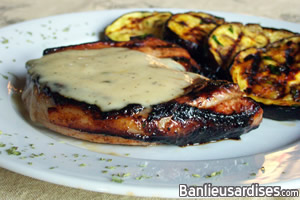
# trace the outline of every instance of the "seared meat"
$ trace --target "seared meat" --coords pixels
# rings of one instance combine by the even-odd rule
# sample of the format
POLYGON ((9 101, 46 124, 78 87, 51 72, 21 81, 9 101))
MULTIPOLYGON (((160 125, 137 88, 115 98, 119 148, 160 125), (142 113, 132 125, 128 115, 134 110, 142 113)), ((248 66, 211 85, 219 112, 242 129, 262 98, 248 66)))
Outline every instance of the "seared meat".
MULTIPOLYGON (((136 145, 146 145, 159 143, 183 146, 191 144, 204 143, 229 138, 238 139, 240 135, 258 127, 262 119, 262 110, 259 105, 244 95, 235 84, 224 81, 212 81, 200 76, 192 85, 185 89, 185 93, 181 96, 170 101, 146 107, 136 104, 127 105, 124 109, 102 112, 99 107, 65 97, 58 93, 51 91, 47 85, 41 85, 37 79, 28 78, 28 82, 22 97, 29 112, 32 120, 37 121, 49 128, 60 133, 85 140, 101 143, 136 145)), ((186 51, 175 45, 158 40, 158 39, 149 38, 144 41, 116 42, 112 43, 106 42, 99 42, 45 50, 45 54, 72 49, 89 49, 113 47, 128 47, 155 55, 159 57, 184 58, 180 60, 188 70, 192 70, 197 69, 197 66, 191 58, 186 51)))

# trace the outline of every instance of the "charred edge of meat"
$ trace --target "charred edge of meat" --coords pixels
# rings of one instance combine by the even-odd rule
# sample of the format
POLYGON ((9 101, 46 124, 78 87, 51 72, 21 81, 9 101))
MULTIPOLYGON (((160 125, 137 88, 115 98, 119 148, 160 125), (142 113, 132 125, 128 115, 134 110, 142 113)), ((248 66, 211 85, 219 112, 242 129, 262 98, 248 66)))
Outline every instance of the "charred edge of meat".
POLYGON ((177 44, 168 42, 155 38, 151 36, 147 36, 142 38, 137 37, 133 40, 126 42, 106 41, 100 41, 90 42, 72 45, 57 47, 52 48, 48 48, 43 51, 43 55, 45 55, 65 50, 70 50, 75 49, 73 50, 82 49, 80 50, 87 49, 98 49, 112 47, 119 47, 130 48, 128 49, 143 47, 147 46, 147 47, 168 48, 179 47, 177 44))
MULTIPOLYGON (((152 106, 151 111, 146 119, 144 123, 144 130, 152 135, 134 135, 130 136, 121 134, 117 135, 127 139, 133 139, 145 142, 156 142, 164 144, 172 144, 180 146, 183 146, 200 143, 204 143, 226 139, 239 139, 242 134, 258 127, 251 126, 254 115, 259 111, 260 107, 259 105, 255 103, 251 110, 240 113, 235 113, 228 115, 214 112, 213 110, 205 109, 199 109, 186 104, 181 104, 173 100, 173 101, 168 102, 152 106), (183 127, 194 122, 197 126, 191 132, 182 134, 176 133, 172 135, 167 135, 158 129, 156 124, 162 117, 170 117, 183 127)), ((118 117, 127 116, 132 116, 144 110, 143 106, 135 104, 129 105, 122 109, 115 111, 103 112, 96 106, 64 97, 57 93, 53 93, 49 88, 45 87, 42 92, 53 99, 56 105, 60 106, 69 105, 73 105, 80 108, 85 111, 89 112, 95 120, 117 119, 118 117)), ((202 90, 203 92, 208 94, 220 87, 230 88, 233 83, 231 83, 224 81, 208 81, 208 83, 202 90)), ((88 132, 92 134, 101 134, 115 136, 114 132, 109 132, 107 131, 99 133, 89 130, 82 130, 78 130, 88 132)), ((191 98, 195 98, 197 96, 192 92, 188 94, 191 98)), ((49 112, 55 111, 55 107, 49 108, 49 112)))
POLYGON ((284 106, 270 105, 266 105, 261 103, 261 107, 262 107, 264 111, 263 116, 264 118, 268 118, 274 120, 280 121, 295 120, 300 120, 300 106, 284 106))
POLYGON ((216 113, 210 110, 205 109, 201 109, 184 104, 179 104, 175 102, 163 104, 153 106, 153 109, 148 118, 148 124, 151 124, 151 121, 160 119, 161 118, 169 116, 172 116, 172 119, 183 125, 183 126, 191 121, 197 121, 199 124, 196 129, 184 137, 180 137, 180 134, 172 137, 167 137, 159 134, 159 130, 149 128, 149 130, 156 134, 145 140, 148 141, 154 142, 158 141, 164 143, 170 143, 182 146, 189 145, 187 144, 204 143, 226 139, 239 139, 242 134, 248 131, 258 127, 250 127, 252 120, 251 120, 260 108, 260 106, 256 103, 254 109, 248 112, 243 112, 239 114, 223 115, 225 114, 216 113))

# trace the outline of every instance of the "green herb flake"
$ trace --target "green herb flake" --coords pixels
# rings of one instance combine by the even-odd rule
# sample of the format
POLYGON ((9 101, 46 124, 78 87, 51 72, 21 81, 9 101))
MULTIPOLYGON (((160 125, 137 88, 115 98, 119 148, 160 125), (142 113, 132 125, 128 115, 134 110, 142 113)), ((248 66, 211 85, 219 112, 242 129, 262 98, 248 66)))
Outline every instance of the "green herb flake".
POLYGON ((4 44, 10 43, 8 42, 10 41, 6 38, 2 37, 2 39, 1 43, 4 44))
POLYGON ((126 168, 129 166, 127 165, 122 166, 125 168, 126 168))
POLYGON ((185 168, 184 167, 184 171, 189 171, 189 169, 185 168))
POLYGON ((234 31, 232 25, 230 25, 230 27, 228 29, 233 35, 234 31))
POLYGON ((124 181, 124 180, 118 177, 114 176, 113 175, 111 181, 114 182, 119 183, 123 183, 124 181))
POLYGON ((247 162, 245 162, 242 164, 248 166, 250 164, 247 162))
POLYGON ((66 32, 68 32, 70 29, 70 27, 66 27, 61 31, 66 32))
POLYGON ((44 153, 37 154, 33 153, 28 157, 32 158, 39 157, 44 155, 44 153))
POLYGON ((104 168, 109 169, 115 169, 117 167, 113 166, 107 166, 104 168))
POLYGON ((128 156, 131 154, 127 153, 123 155, 128 156))
POLYGON ((85 167, 87 165, 85 163, 81 163, 80 165, 79 163, 79 167, 85 167))
POLYGON ((251 173, 250 176, 256 176, 256 173, 251 173))
POLYGON ((0 143, 0 147, 5 147, 7 145, 3 143, 1 141, 0 143))
POLYGON ((128 177, 132 174, 128 173, 119 173, 114 176, 117 176, 122 178, 127 177, 128 177))
POLYGON ((3 78, 7 80, 8 80, 8 76, 4 75, 5 74, 0 74, 2 77, 3 78))
POLYGON ((273 85, 273 82, 270 80, 266 80, 266 82, 264 83, 271 85, 273 85))
POLYGON ((107 160, 104 158, 99 158, 100 162, 101 161, 107 160))
POLYGON ((96 36, 96 33, 94 32, 90 35, 95 36, 96 36))
POLYGON ((274 65, 270 64, 269 66, 268 64, 268 67, 271 73, 276 75, 280 75, 280 72, 279 67, 278 67, 274 65))
POLYGON ((223 44, 218 40, 216 35, 213 35, 212 38, 217 44, 223 47, 223 44))
POLYGON ((150 176, 142 175, 135 178, 136 180, 149 179, 153 177, 150 176))
POLYGON ((144 168, 148 166, 145 164, 140 164, 139 167, 140 167, 144 168))
POLYGON ((109 162, 112 162, 112 159, 108 159, 105 161, 109 162))
POLYGON ((78 158, 79 156, 79 154, 73 154, 73 157, 78 158))
POLYGON ((54 143, 50 143, 47 145, 52 145, 50 146, 54 145, 54 143))
POLYGON ((14 146, 8 149, 6 149, 6 151, 8 154, 9 155, 14 155, 18 156, 21 155, 21 152, 16 150, 19 148, 14 146))
POLYGON ((35 149, 34 144, 29 144, 29 146, 33 149, 35 149))
POLYGON ((270 56, 263 56, 263 59, 266 60, 272 60, 274 59, 270 56))
POLYGON ((199 178, 202 177, 198 174, 192 174, 192 176, 196 178, 199 178))
POLYGON ((26 164, 31 165, 32 165, 32 162, 29 162, 26 164))
POLYGON ((55 166, 53 166, 48 168, 51 170, 52 170, 59 167, 55 166))
POLYGON ((109 173, 107 172, 109 171, 105 170, 100 171, 104 174, 109 173))
POLYGON ((211 178, 222 174, 223 172, 223 170, 219 170, 221 171, 212 172, 211 174, 205 176, 205 178, 211 178))
POLYGON ((27 34, 31 36, 32 36, 32 32, 29 32, 28 30, 27 34))

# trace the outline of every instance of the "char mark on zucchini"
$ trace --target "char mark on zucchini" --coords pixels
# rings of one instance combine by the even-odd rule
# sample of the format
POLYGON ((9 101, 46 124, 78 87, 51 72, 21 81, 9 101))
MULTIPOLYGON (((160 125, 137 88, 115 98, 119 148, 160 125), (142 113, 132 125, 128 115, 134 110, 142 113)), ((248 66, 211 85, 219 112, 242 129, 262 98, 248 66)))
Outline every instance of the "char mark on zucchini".
POLYGON ((299 96, 300 90, 300 36, 293 36, 270 44, 264 48, 250 48, 239 52, 235 58, 230 70, 233 81, 238 84, 241 90, 256 101, 264 105, 266 111, 264 116, 270 118, 278 120, 291 120, 300 119, 300 100, 299 96))

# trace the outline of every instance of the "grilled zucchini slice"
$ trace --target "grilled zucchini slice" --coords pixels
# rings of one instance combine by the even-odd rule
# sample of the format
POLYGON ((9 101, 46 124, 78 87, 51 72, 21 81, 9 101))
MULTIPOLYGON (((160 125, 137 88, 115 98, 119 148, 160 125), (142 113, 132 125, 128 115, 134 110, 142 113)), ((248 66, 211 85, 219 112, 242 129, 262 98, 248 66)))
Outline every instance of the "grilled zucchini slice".
POLYGON ((211 68, 204 67, 207 65, 206 60, 206 49, 207 39, 209 34, 213 29, 221 24, 225 23, 224 19, 216 16, 201 12, 189 12, 187 13, 181 13, 173 15, 167 22, 164 34, 164 39, 174 43, 176 43, 188 50, 192 56, 202 67, 202 71, 201 71, 203 75, 207 76, 214 73, 211 68))
POLYGON ((285 114, 284 119, 300 119, 300 36, 298 35, 269 44, 266 48, 250 48, 239 52, 235 58, 230 70, 233 82, 238 84, 241 90, 245 92, 250 97, 256 101, 264 104, 267 111, 264 113, 265 117, 282 120, 283 117, 279 115, 285 114))
POLYGON ((129 41, 131 37, 140 36, 151 35, 162 39, 163 28, 166 21, 173 15, 169 12, 138 12, 134 12, 128 13, 123 15, 117 19, 111 24, 105 28, 104 35, 105 33, 105 38, 114 41, 129 41))
POLYGON ((269 44, 282 39, 290 37, 295 35, 295 33, 286 30, 280 29, 265 28, 257 24, 248 24, 244 25, 240 23, 230 23, 221 25, 212 31, 208 39, 208 45, 209 51, 213 56, 218 65, 224 70, 228 72, 228 68, 232 62, 233 58, 238 52, 251 47, 261 48, 266 46, 269 44))

